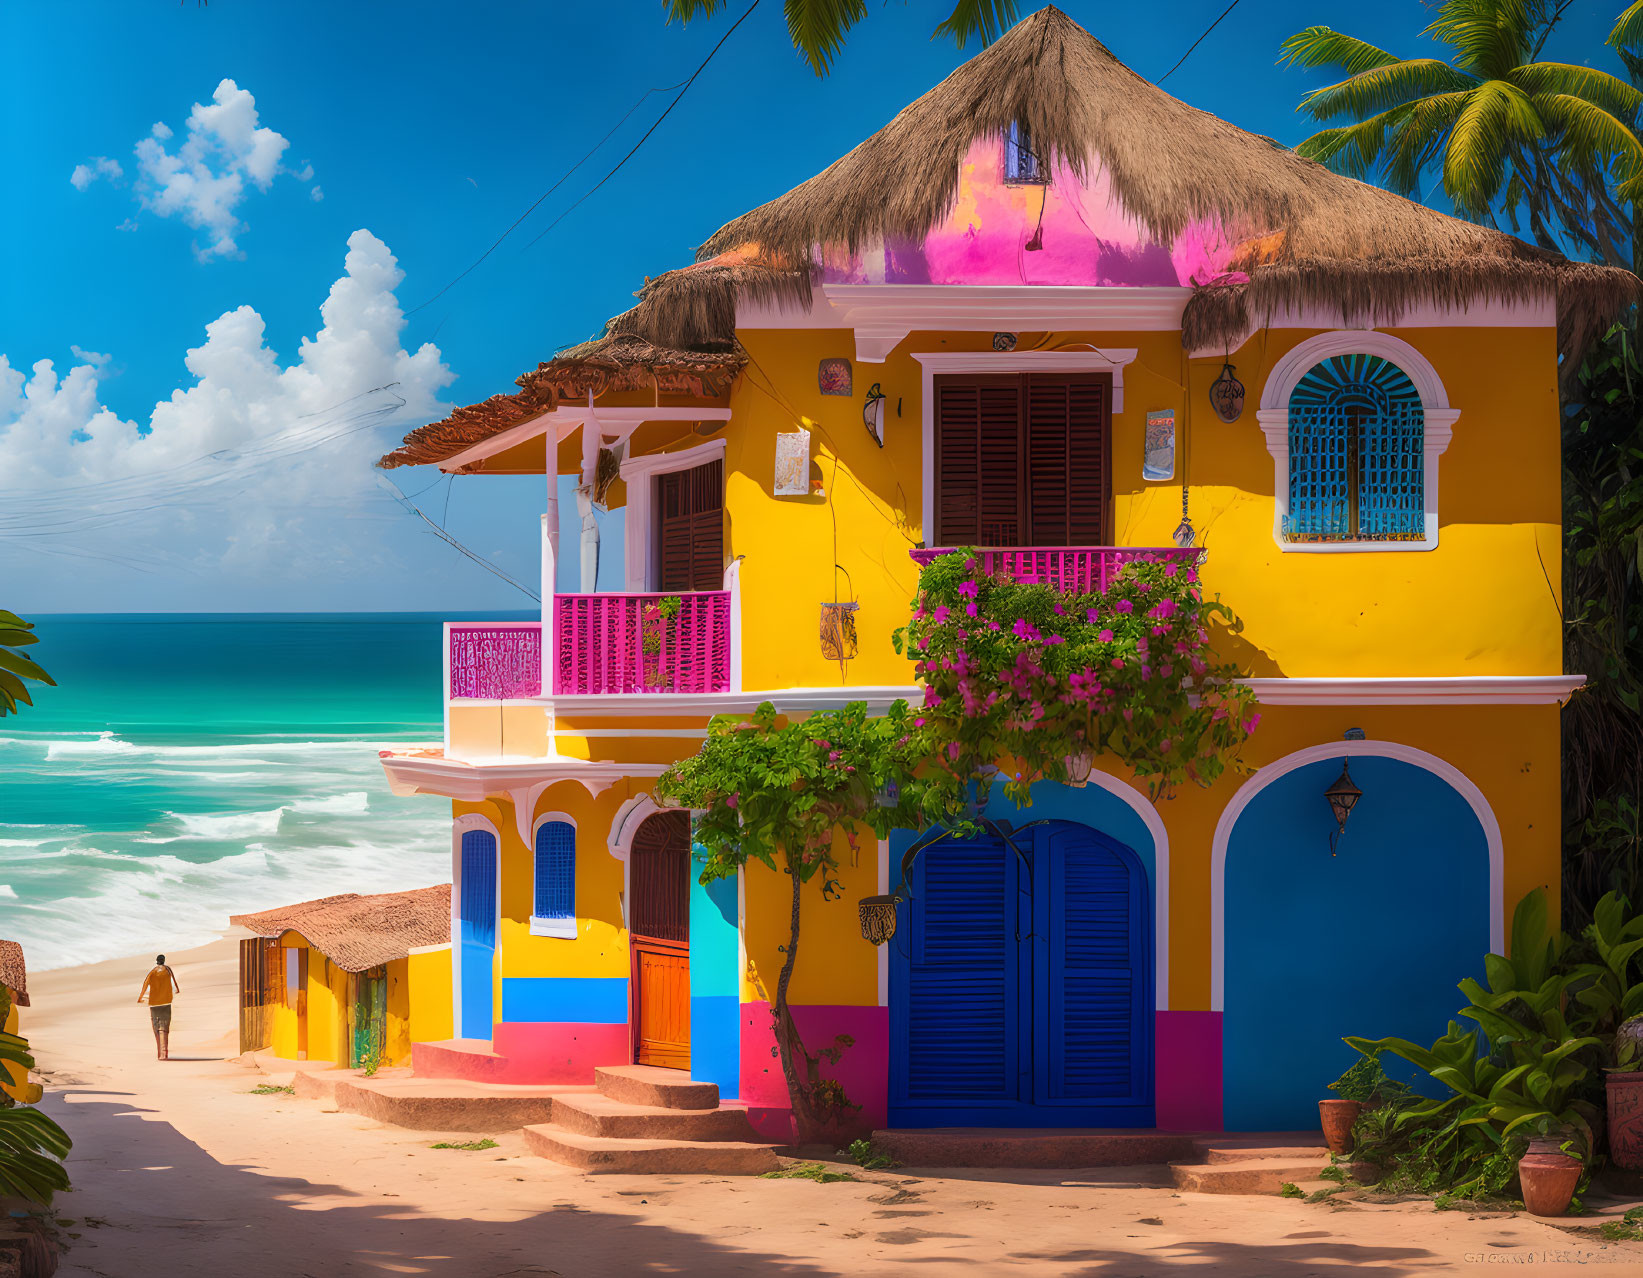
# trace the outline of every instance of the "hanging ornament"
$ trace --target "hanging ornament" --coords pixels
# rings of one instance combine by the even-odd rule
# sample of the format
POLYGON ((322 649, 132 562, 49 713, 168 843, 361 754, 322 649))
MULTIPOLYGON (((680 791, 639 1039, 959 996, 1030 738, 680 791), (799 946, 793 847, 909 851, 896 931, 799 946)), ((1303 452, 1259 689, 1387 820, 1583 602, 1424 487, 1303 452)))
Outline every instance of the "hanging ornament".
POLYGON ((1245 395, 1245 388, 1235 375, 1235 367, 1229 362, 1224 362, 1220 375, 1210 387, 1210 403, 1220 420, 1229 423, 1235 422, 1242 413, 1245 395))

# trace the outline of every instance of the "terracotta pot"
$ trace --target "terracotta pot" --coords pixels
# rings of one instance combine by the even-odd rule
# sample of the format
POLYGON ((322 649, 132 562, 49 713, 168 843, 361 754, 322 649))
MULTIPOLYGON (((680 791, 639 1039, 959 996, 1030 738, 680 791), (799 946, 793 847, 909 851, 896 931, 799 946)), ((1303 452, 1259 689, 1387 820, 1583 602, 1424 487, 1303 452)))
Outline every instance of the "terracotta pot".
POLYGON ((1318 1102, 1321 1125, 1326 1143, 1331 1152, 1339 1154, 1349 1152, 1352 1145, 1351 1132, 1363 1108, 1362 1102, 1343 1099, 1326 1099, 1318 1102))
POLYGON ((1613 1071, 1606 1074, 1607 1116, 1607 1132, 1610 1159, 1618 1168, 1634 1171, 1643 1170, 1643 1071, 1613 1071))
POLYGON ((1582 1162, 1572 1156, 1559 1153, 1527 1153, 1518 1161, 1518 1172, 1526 1210, 1534 1215, 1544 1217, 1560 1217, 1566 1213, 1583 1168, 1582 1162))

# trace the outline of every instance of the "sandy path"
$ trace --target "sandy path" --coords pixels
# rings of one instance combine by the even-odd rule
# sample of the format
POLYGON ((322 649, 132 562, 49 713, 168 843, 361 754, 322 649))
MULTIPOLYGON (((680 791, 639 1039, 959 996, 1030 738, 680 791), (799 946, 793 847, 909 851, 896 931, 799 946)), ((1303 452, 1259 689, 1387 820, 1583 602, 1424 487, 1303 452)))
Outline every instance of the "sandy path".
POLYGON ((1342 1275, 1365 1267, 1384 1274, 1479 1273, 1479 1264, 1573 1262, 1643 1273, 1643 1245, 1588 1242, 1525 1217, 1469 1218, 1419 1205, 1326 1207, 1279 1199, 1181 1195, 1126 1172, 917 1174, 875 1171, 849 1183, 698 1177, 586 1177, 525 1154, 516 1135, 487 1152, 431 1151, 432 1136, 386 1126, 286 1096, 250 1096, 260 1074, 223 1058, 235 1051, 235 949, 225 942, 173 957, 181 986, 169 1064, 154 1061, 146 1011, 132 1000, 148 962, 138 958, 30 976, 36 1003, 26 1024, 51 1087, 47 1105, 76 1139, 70 1167, 77 1188, 57 1205, 79 1236, 61 1271, 63 1278, 321 1278, 406 1274, 461 1278, 619 1278, 626 1275, 1144 1275, 1178 1267, 1263 1278, 1342 1275))

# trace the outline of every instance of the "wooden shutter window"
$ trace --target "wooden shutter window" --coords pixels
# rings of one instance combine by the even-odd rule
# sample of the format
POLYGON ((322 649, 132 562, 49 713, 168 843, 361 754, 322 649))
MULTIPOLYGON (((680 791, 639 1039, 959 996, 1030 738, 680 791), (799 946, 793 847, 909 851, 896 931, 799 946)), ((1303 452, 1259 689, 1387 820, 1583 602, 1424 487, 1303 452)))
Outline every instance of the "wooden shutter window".
POLYGON ((1055 546, 1104 544, 1108 536, 1110 501, 1110 384, 1107 378, 1070 375, 1017 374, 1004 376, 936 379, 934 545, 1055 546))
POLYGON ((722 589, 724 574, 723 535, 723 461, 717 460, 683 471, 665 473, 657 477, 658 539, 657 589, 665 592, 722 589))

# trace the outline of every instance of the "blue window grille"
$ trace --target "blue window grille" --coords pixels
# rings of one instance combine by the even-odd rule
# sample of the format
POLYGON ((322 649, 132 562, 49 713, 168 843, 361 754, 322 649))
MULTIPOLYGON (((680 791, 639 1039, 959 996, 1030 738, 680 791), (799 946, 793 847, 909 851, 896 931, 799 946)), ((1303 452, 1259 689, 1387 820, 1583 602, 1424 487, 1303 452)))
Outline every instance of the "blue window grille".
POLYGON ((1046 167, 1041 165, 1039 157, 1033 148, 1032 138, 1025 124, 1016 120, 1011 124, 1005 139, 1005 182, 1010 183, 1046 185, 1049 180, 1046 167))
POLYGON ((547 919, 569 919, 575 917, 575 827, 567 822, 549 821, 538 827, 535 838, 535 876, 534 917, 547 919))
POLYGON ((461 846, 462 875, 460 905, 461 941, 494 948, 496 941, 497 911, 497 881, 496 840, 488 830, 470 830, 462 833, 461 846))
POLYGON ((1289 510, 1282 533, 1292 542, 1419 540, 1425 536, 1424 469, 1424 416, 1419 394, 1405 372, 1380 356, 1356 354, 1333 357, 1315 366, 1297 385, 1289 401, 1289 510))

